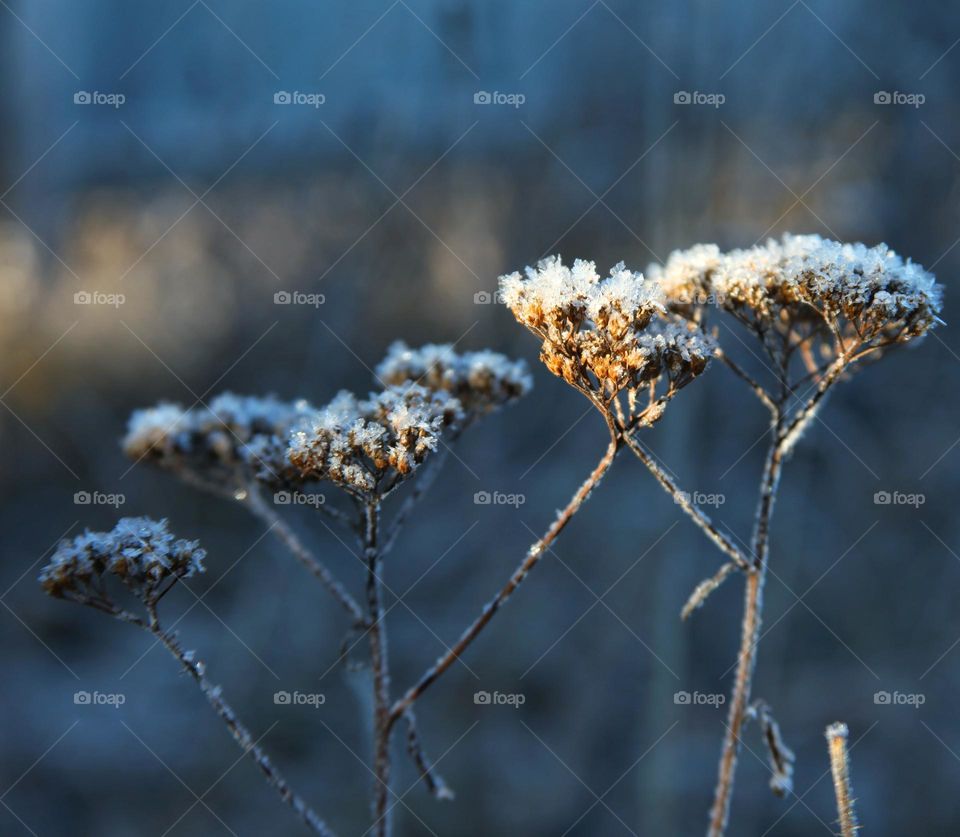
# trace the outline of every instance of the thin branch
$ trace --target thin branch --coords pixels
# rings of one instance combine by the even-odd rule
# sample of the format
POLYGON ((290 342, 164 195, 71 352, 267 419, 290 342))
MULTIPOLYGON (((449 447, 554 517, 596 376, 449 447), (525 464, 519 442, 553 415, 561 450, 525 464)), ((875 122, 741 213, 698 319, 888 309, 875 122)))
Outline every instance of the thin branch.
POLYGON ((692 502, 689 493, 681 491, 669 476, 642 447, 633 436, 632 431, 629 430, 623 434, 623 438, 628 447, 647 468, 676 503, 724 554, 728 556, 740 569, 748 570, 751 565, 749 560, 733 542, 715 526, 707 514, 696 504, 692 502))
POLYGON ((373 723, 374 745, 374 760, 373 829, 378 837, 387 837, 390 831, 390 822, 388 804, 390 773, 389 739, 392 724, 390 720, 389 672, 386 629, 382 599, 382 558, 379 547, 379 531, 380 509, 379 499, 367 501, 364 508, 364 535, 365 555, 368 569, 366 586, 373 681, 374 712, 373 723))
POLYGON ((846 724, 838 722, 827 727, 825 734, 827 739, 834 786, 842 837, 854 837, 859 829, 852 793, 849 771, 849 760, 847 747, 848 729, 846 724))
POLYGON ((686 620, 696 610, 701 607, 710 594, 717 589, 731 572, 739 568, 734 562, 725 562, 713 576, 699 583, 690 596, 681 611, 681 619, 686 620))
POLYGON ((769 543, 769 527, 783 460, 779 420, 775 425, 774 438, 768 451, 762 478, 755 525, 751 546, 754 556, 754 566, 747 576, 739 656, 718 774, 714 803, 710 813, 709 837, 722 837, 727 825, 741 731, 747 715, 761 625, 762 599, 766 574, 769 543))
POLYGON ((404 714, 408 725, 407 738, 407 749, 430 793, 438 800, 453 800, 455 795, 427 759, 422 746, 417 729, 415 715, 412 708, 408 708, 404 714))
POLYGON ((767 750, 772 774, 770 782, 771 789, 776 796, 783 797, 792 792, 795 756, 791 749, 784 743, 779 726, 769 706, 763 701, 756 701, 747 712, 748 718, 756 718, 760 724, 767 750))
POLYGON ((459 658, 516 590, 547 551, 549 547, 579 510, 611 466, 621 445, 621 438, 615 426, 608 420, 611 437, 608 447, 596 466, 541 538, 531 546, 526 555, 502 589, 487 603, 478 617, 462 634, 453 647, 437 660, 405 694, 395 702, 390 714, 391 723, 395 723, 434 682, 459 658))
POLYGON ((288 549, 298 562, 302 565, 324 584, 329 591, 348 613, 356 625, 366 625, 366 619, 360 607, 351 595, 320 560, 315 557, 273 507, 265 501, 260 491, 255 487, 250 487, 245 503, 252 512, 271 527, 271 531, 288 549))
POLYGON ((381 555, 385 556, 390 552, 405 522, 416 506, 432 485, 442 468, 447 456, 447 448, 443 448, 435 453, 430 464, 423 469, 410 492, 406 497, 392 520, 381 549, 381 555))
POLYGON ((738 377, 748 385, 757 397, 772 413, 776 413, 776 404, 764 388, 729 357, 726 353, 719 351, 716 356, 738 377))
POLYGON ((153 610, 151 614, 151 624, 145 628, 156 637, 178 661, 182 667, 195 681, 211 706, 219 716, 238 745, 253 758, 269 785, 276 790, 284 803, 291 807, 312 831, 325 837, 334 837, 334 833, 314 811, 293 791, 262 748, 257 744, 249 731, 239 720, 231 707, 222 697, 220 687, 212 684, 204 677, 204 665, 194 658, 193 654, 183 650, 174 634, 168 632, 161 627, 153 610))

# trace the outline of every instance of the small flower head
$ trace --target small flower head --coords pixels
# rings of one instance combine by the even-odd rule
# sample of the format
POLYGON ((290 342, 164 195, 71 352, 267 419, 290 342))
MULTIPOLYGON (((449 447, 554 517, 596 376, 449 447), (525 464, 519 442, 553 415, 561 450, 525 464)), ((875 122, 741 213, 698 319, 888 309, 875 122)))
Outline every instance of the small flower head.
POLYGON ((350 392, 342 391, 324 408, 311 415, 291 434, 287 455, 302 480, 330 480, 356 495, 384 494, 410 475, 438 446, 443 431, 464 419, 459 401, 443 391, 433 392, 419 385, 391 386, 361 402, 350 392))
POLYGON ((125 454, 135 460, 146 459, 168 469, 188 471, 215 482, 233 483, 237 474, 248 470, 269 469, 271 464, 259 455, 270 448, 270 441, 285 437, 289 431, 310 409, 305 401, 283 402, 271 396, 253 397, 223 393, 212 400, 208 406, 185 410, 179 405, 164 403, 152 408, 135 411, 130 420, 127 434, 122 443, 125 454))
POLYGON ((417 349, 410 348, 400 340, 391 345, 386 356, 376 369, 376 376, 386 385, 419 384, 432 391, 443 391, 458 399, 468 420, 490 412, 514 401, 529 392, 534 385, 525 361, 512 360, 501 354, 487 350, 459 353, 450 345, 427 344, 417 349))
POLYGON ((638 388, 654 384, 666 372, 671 389, 683 386, 703 371, 714 349, 710 340, 692 326, 675 326, 664 319, 664 293, 659 283, 617 264, 606 279, 601 279, 592 262, 578 261, 569 269, 556 257, 542 260, 536 268, 527 268, 525 277, 517 273, 501 277, 500 283, 504 300, 518 321, 542 339, 541 358, 549 370, 581 390, 608 400, 627 390, 633 400, 638 388))
POLYGON ((117 578, 135 595, 149 605, 170 579, 186 578, 203 571, 205 552, 196 541, 179 540, 167 529, 167 521, 141 518, 122 518, 110 532, 87 532, 71 539, 63 541, 41 573, 39 579, 45 591, 51 596, 70 599, 88 604, 110 605, 103 583, 111 576, 117 578))

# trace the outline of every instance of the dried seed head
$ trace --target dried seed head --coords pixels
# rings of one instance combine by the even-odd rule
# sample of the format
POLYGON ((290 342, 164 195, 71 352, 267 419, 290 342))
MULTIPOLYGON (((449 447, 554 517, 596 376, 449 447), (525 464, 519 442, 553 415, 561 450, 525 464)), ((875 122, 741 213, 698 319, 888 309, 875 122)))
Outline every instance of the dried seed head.
POLYGON ((501 354, 487 350, 457 353, 451 345, 428 344, 414 350, 400 340, 389 346, 387 355, 376 369, 376 376, 386 385, 419 384, 432 391, 446 392, 458 399, 468 420, 487 413, 512 402, 529 392, 534 385, 525 361, 512 360, 501 354))
POLYGON ((765 332, 788 333, 794 329, 857 345, 886 345, 918 338, 939 322, 943 291, 930 273, 881 244, 872 248, 860 243, 845 244, 813 235, 786 235, 778 241, 771 239, 762 245, 723 254, 703 245, 671 254, 665 266, 656 273, 663 276, 669 307, 689 316, 691 293, 708 298, 765 332))
POLYGON ((149 603, 167 580, 174 578, 185 578, 204 571, 203 560, 206 554, 197 541, 178 540, 167 528, 167 521, 141 518, 122 518, 110 532, 87 532, 71 539, 62 541, 50 561, 42 570, 39 579, 48 595, 89 603, 93 601, 104 603, 103 581, 109 576, 118 577, 139 599, 149 603))
POLYGON ((189 471, 217 483, 235 481, 235 474, 256 471, 270 471, 272 465, 279 466, 280 462, 266 457, 286 436, 291 428, 312 409, 305 401, 283 402, 272 396, 261 397, 239 396, 228 392, 215 397, 208 406, 186 410, 179 405, 167 403, 133 412, 122 446, 127 456, 135 460, 145 459, 170 470, 189 471))
POLYGON ((291 435, 287 455, 302 480, 329 480, 356 494, 366 495, 385 492, 410 475, 438 446, 443 431, 464 419, 459 401, 445 392, 432 392, 419 385, 409 384, 405 386, 391 386, 361 402, 347 390, 339 393, 328 406, 310 415, 291 435))
POLYGON ((518 273, 500 277, 502 297, 517 319, 541 339, 541 358, 549 370, 571 384, 607 398, 654 382, 665 375, 673 387, 683 386, 702 372, 715 348, 711 340, 692 325, 676 325, 662 318, 664 295, 659 283, 626 269, 622 263, 613 268, 609 276, 601 280, 592 262, 576 261, 571 269, 563 265, 559 257, 542 260, 536 268, 527 268, 525 278, 518 273))

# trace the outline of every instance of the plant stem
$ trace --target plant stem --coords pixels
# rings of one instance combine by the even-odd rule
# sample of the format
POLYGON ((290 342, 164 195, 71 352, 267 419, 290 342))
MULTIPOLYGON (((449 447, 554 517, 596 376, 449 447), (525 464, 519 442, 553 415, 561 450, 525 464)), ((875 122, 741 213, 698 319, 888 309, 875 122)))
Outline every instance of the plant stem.
POLYGON ((382 560, 379 543, 380 506, 378 499, 366 502, 364 509, 364 545, 368 571, 366 585, 373 680, 374 713, 373 722, 375 786, 373 796, 373 827, 377 837, 387 837, 390 831, 390 820, 388 808, 390 773, 389 741, 392 724, 390 720, 389 674, 386 626, 383 618, 382 589, 382 560))
POLYGON ((355 625, 363 626, 365 622, 363 611, 351 595, 320 560, 316 558, 300 540, 294 531, 283 519, 265 500, 256 486, 251 486, 248 490, 246 503, 253 513, 270 526, 272 532, 288 549, 297 561, 322 582, 328 590, 352 618, 355 625))
POLYGON ((249 731, 240 721, 229 704, 222 698, 220 688, 210 683, 204 676, 202 664, 182 649, 175 636, 162 628, 152 612, 150 624, 145 626, 168 650, 178 660, 182 667, 194 680, 214 710, 220 717, 239 746, 254 759, 269 785, 277 791, 283 802, 292 808, 312 831, 325 837, 334 837, 334 833, 314 811, 290 787, 264 751, 257 743, 249 731))
POLYGON ((769 448, 762 477, 755 526, 751 544, 753 567, 747 575, 740 650, 721 757, 708 834, 712 837, 722 837, 727 825, 741 731, 747 714, 761 626, 763 590, 766 576, 770 525, 783 459, 782 417, 778 408, 778 417, 774 422, 773 439, 769 448))
POLYGON ((741 569, 748 570, 751 565, 740 549, 724 534, 716 526, 705 512, 696 504, 691 501, 689 494, 680 490, 670 477, 641 446, 629 431, 625 431, 623 435, 624 440, 629 448, 653 475, 664 489, 699 528, 703 530, 709 539, 741 569))
POLYGON ((565 508, 559 512, 557 517, 542 537, 530 547, 526 555, 504 586, 484 607, 480 615, 462 634, 453 647, 437 660, 403 696, 395 702, 390 712, 389 721, 392 726, 404 713, 462 654, 526 578, 564 528, 579 510, 611 466, 621 445, 621 436, 608 421, 611 437, 608 447, 592 472, 577 490, 565 508))
POLYGON ((842 837, 854 837, 859 828, 853 800, 849 772, 849 761, 847 747, 848 727, 844 724, 839 722, 830 725, 826 730, 834 786, 842 837))

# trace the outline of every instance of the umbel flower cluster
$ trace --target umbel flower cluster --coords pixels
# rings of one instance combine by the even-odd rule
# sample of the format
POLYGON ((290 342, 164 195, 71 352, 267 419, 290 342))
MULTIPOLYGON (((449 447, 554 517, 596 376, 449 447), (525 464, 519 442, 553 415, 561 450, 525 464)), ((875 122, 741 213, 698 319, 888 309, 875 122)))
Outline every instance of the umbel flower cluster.
POLYGON ((859 243, 841 243, 813 235, 786 235, 780 240, 770 240, 759 246, 722 253, 715 245, 702 245, 672 253, 663 267, 655 266, 647 271, 661 283, 668 308, 686 316, 702 311, 690 303, 711 302, 728 311, 765 336, 789 336, 791 332, 801 340, 813 334, 833 342, 831 352, 851 351, 853 347, 882 347, 921 336, 938 321, 943 295, 932 274, 882 244, 872 247, 859 243))
POLYGON ((309 417, 291 436, 287 456, 302 480, 328 480, 356 494, 386 493, 396 484, 410 475, 438 447, 443 431, 464 419, 460 401, 442 390, 433 392, 417 384, 409 383, 405 385, 392 385, 362 401, 348 391, 341 391, 329 405, 309 417))
POLYGON ((273 396, 259 397, 223 393, 206 406, 190 409, 167 403, 133 412, 122 448, 131 459, 144 460, 177 473, 189 481, 208 488, 242 489, 255 479, 273 488, 292 488, 325 479, 353 493, 387 492, 409 476, 439 445, 443 434, 455 434, 474 420, 518 399, 533 387, 527 364, 492 351, 456 352, 451 345, 428 344, 415 350, 397 341, 379 365, 375 375, 384 388, 362 400, 349 391, 340 391, 328 405, 317 409, 304 400, 282 401, 273 396))
POLYGON ((178 539, 168 529, 166 520, 157 521, 146 517, 122 518, 110 532, 86 532, 69 540, 63 541, 41 573, 40 580, 45 591, 51 596, 72 599, 86 604, 110 602, 104 583, 109 576, 118 579, 135 595, 146 603, 153 602, 171 580, 190 577, 204 571, 205 551, 199 547, 199 542, 178 539))
POLYGON ((409 348, 403 341, 397 341, 389 347, 387 355, 375 370, 377 378, 387 385, 400 385, 410 382, 416 382, 435 392, 447 392, 459 401, 466 421, 485 414, 526 394, 532 388, 533 382, 525 361, 512 360, 501 354, 488 350, 458 353, 449 345, 427 344, 418 349, 409 348))
POLYGON ((500 277, 501 296, 519 322, 541 339, 541 359, 550 371, 577 388, 607 402, 626 390, 630 395, 632 408, 637 391, 666 378, 671 393, 681 388, 704 371, 715 348, 713 341, 695 325, 667 318, 664 292, 659 283, 627 269, 622 262, 614 267, 607 278, 601 279, 592 261, 576 260, 570 268, 558 257, 549 257, 526 269, 524 276, 517 272, 500 277))
POLYGON ((306 401, 285 402, 272 396, 261 397, 241 396, 226 392, 211 400, 209 406, 186 409, 177 404, 166 403, 133 412, 122 446, 127 456, 136 461, 143 459, 166 469, 203 476, 215 484, 232 485, 240 475, 251 469, 272 471, 270 460, 264 458, 272 449, 271 445, 277 438, 284 438, 293 426, 313 409, 306 401))

